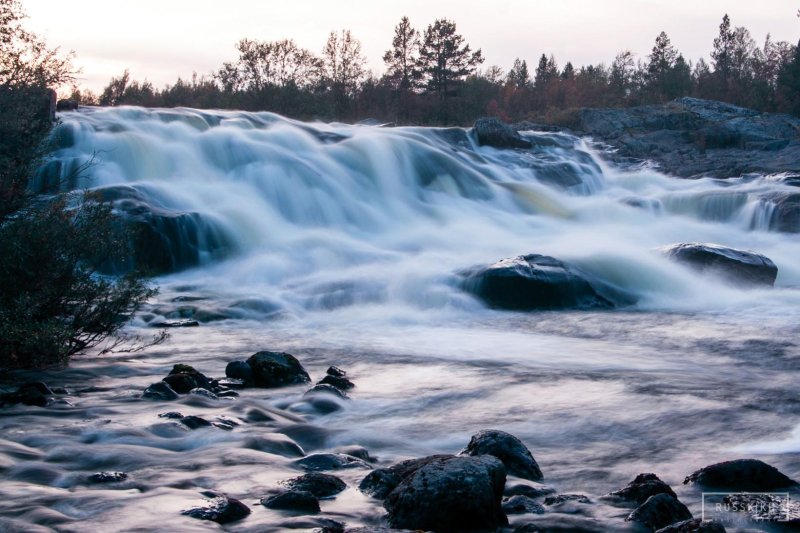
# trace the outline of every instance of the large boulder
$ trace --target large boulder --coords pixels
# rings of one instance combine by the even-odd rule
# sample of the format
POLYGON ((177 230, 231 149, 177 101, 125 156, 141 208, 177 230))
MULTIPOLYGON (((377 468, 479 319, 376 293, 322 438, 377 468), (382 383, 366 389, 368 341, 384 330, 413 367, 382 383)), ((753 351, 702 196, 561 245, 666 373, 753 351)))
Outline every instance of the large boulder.
POLYGON ((669 245, 661 249, 662 253, 669 258, 686 265, 700 272, 714 274, 736 283, 751 285, 774 285, 778 270, 775 264, 767 257, 752 251, 745 251, 713 244, 691 243, 669 245))
POLYGON ((532 145, 530 141, 523 139, 515 129, 495 117, 479 118, 474 125, 473 130, 479 145, 500 148, 530 148, 532 145))
POLYGON ((684 484, 695 483, 707 488, 741 491, 769 491, 781 489, 797 485, 797 482, 791 479, 772 466, 759 460, 753 459, 740 459, 709 465, 694 472, 685 478, 684 484))
POLYGON ((493 530, 509 523, 502 509, 501 500, 506 477, 505 468, 500 460, 491 456, 475 457, 451 457, 432 460, 405 478, 386 498, 384 505, 388 512, 388 520, 391 527, 437 531, 442 533, 483 530, 493 530))
POLYGON ((247 361, 253 372, 253 383, 258 387, 270 388, 310 382, 309 375, 296 358, 290 354, 284 352, 262 351, 251 356, 247 361))
POLYGON ((655 531, 675 523, 693 518, 691 513, 684 505, 671 495, 662 493, 650 497, 641 505, 634 510, 626 519, 627 521, 639 523, 651 531, 655 531))
POLYGON ((677 496, 670 486, 661 480, 654 473, 643 473, 638 475, 624 488, 609 494, 621 500, 634 502, 638 505, 642 504, 650 497, 655 495, 665 493, 677 499, 677 496))
POLYGON ((459 454, 471 456, 490 455, 496 457, 502 461, 508 474, 534 481, 539 481, 543 479, 543 475, 537 463, 528 448, 516 437, 508 433, 497 430, 483 430, 473 436, 464 450, 459 454))
POLYGON ((634 303, 631 297, 615 287, 592 276, 576 267, 549 256, 530 254, 502 260, 486 267, 477 267, 461 272, 463 278, 462 285, 464 289, 480 298, 493 308, 524 311, 529 310, 574 309, 607 309, 634 303))

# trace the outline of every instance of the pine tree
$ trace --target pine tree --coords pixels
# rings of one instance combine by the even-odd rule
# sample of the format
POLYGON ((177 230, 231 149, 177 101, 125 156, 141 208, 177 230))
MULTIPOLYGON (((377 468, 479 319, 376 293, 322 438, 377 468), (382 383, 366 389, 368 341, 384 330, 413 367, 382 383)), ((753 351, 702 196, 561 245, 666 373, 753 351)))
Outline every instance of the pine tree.
POLYGON ((419 33, 412 27, 408 18, 404 16, 396 27, 391 48, 384 53, 383 60, 387 67, 386 77, 390 80, 395 89, 406 91, 412 90, 418 86, 422 76, 418 66, 419 59, 418 57, 420 44, 419 33))
POLYGON ((522 89, 529 88, 532 83, 526 61, 519 58, 516 58, 511 69, 508 74, 507 79, 508 83, 517 89, 522 89))
POLYGON ((473 72, 484 60, 480 48, 473 53, 469 45, 464 43, 464 38, 456 32, 456 27, 455 23, 446 19, 437 19, 433 25, 429 25, 424 34, 424 40, 420 50, 420 60, 419 64, 427 83, 427 90, 438 95, 440 101, 444 101, 456 84, 473 72))

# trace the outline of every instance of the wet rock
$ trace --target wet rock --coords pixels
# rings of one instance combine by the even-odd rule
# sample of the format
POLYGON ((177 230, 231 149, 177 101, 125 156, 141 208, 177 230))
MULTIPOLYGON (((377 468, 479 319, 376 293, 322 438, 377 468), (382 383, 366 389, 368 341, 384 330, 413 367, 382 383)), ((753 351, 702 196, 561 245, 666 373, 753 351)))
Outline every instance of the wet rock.
POLYGON ((227 431, 232 431, 235 427, 240 425, 239 421, 229 417, 223 415, 216 417, 212 423, 213 427, 227 431))
POLYGON ((147 325, 156 328, 182 328, 199 327, 200 323, 196 320, 190 320, 186 320, 168 321, 161 321, 153 322, 147 325))
POLYGON ((128 474, 124 472, 105 471, 93 474, 88 477, 89 482, 98 484, 113 483, 122 482, 128 478, 128 474))
POLYGON ((685 478, 684 484, 695 483, 705 487, 729 490, 748 491, 769 491, 797 485, 795 481, 789 478, 772 466, 755 459, 739 459, 710 465, 694 472, 685 478))
POLYGON ((311 493, 315 497, 321 499, 332 497, 346 489, 347 486, 344 481, 335 476, 318 472, 314 472, 284 481, 281 484, 291 490, 311 493))
POLYGON ((185 416, 179 419, 180 422, 190 429, 194 430, 203 427, 209 427, 213 424, 211 422, 203 418, 198 416, 191 415, 189 416, 185 416))
POLYGON ((280 428, 277 432, 288 436, 297 442, 306 449, 318 449, 323 447, 332 433, 331 431, 312 424, 300 423, 280 428))
POLYGON ((669 258, 682 263, 702 273, 710 273, 724 278, 730 281, 750 285, 762 285, 773 286, 779 270, 770 259, 756 252, 739 250, 714 244, 687 243, 667 246, 661 249, 662 253, 669 258))
POLYGON ((386 498, 401 482, 402 478, 390 469, 386 468, 380 468, 372 471, 363 479, 359 485, 359 490, 363 493, 374 498, 381 500, 386 498))
POLYGON ((171 401, 180 398, 176 391, 171 388, 166 382, 161 381, 150 385, 145 390, 142 395, 142 398, 150 399, 160 401, 171 401))
POLYGON ((160 418, 173 419, 181 419, 185 416, 181 413, 176 411, 169 411, 171 412, 167 412, 158 414, 159 419, 160 418))
POLYGON ((677 496, 668 484, 665 483, 652 473, 643 473, 638 475, 624 488, 610 493, 610 495, 626 501, 631 501, 639 505, 645 502, 651 496, 662 493, 667 494, 677 499, 677 496))
POLYGON ((175 364, 167 377, 162 380, 170 385, 174 390, 180 394, 184 394, 189 393, 192 389, 199 388, 213 390, 212 380, 189 365, 181 364, 175 364))
POLYGON ((21 385, 15 392, 0 395, 0 404, 9 404, 11 405, 20 404, 32 406, 46 407, 54 393, 44 382, 32 382, 21 385))
POLYGON ((354 468, 364 468, 371 469, 372 467, 363 460, 344 454, 320 453, 322 454, 313 454, 294 462, 293 465, 308 471, 317 471, 334 470, 354 468))
POLYGON ((634 510, 625 520, 638 523, 652 531, 655 531, 678 522, 684 521, 692 518, 691 514, 687 508, 675 498, 667 494, 662 493, 650 497, 641 505, 634 510))
POLYGON ((718 522, 712 520, 704 521, 698 518, 699 519, 691 519, 676 523, 656 531, 656 533, 726 533, 726 530, 724 526, 718 522))
POLYGON ((341 389, 332 385, 328 384, 321 384, 316 385, 305 393, 304 397, 317 395, 318 394, 326 394, 331 395, 340 399, 348 399, 346 393, 341 389))
POLYGON ((394 528, 433 530, 443 533, 476 530, 492 530, 507 525, 508 521, 501 507, 501 499, 506 476, 505 468, 500 460, 491 456, 474 457, 452 457, 430 461, 404 479, 386 498, 384 505, 388 512, 388 522, 394 528))
POLYGON ((330 376, 343 378, 347 376, 347 372, 335 366, 331 366, 327 369, 326 374, 330 376))
POLYGON ((367 462, 374 463, 377 459, 371 456, 368 450, 362 446, 354 445, 339 447, 334 450, 334 453, 340 453, 352 456, 363 460, 367 462))
POLYGON ((318 513, 320 510, 318 499, 310 492, 294 490, 290 490, 273 496, 267 497, 261 499, 261 504, 269 509, 285 510, 312 513, 318 513))
POLYGON ((279 433, 247 437, 243 444, 244 448, 252 449, 285 457, 305 457, 305 452, 302 447, 293 440, 287 436, 279 433))
POLYGON ((345 377, 341 377, 329 375, 326 375, 319 383, 323 385, 329 385, 343 391, 349 390, 355 387, 354 383, 345 377))
POLYGON ((530 254, 502 260, 486 267, 476 267, 462 271, 462 288, 478 297, 493 308, 524 311, 529 310, 570 309, 604 309, 633 304, 632 298, 618 289, 582 271, 576 267, 551 257, 535 254, 530 254))
POLYGON ((516 484, 514 485, 506 485, 504 492, 504 496, 513 496, 520 495, 532 498, 539 498, 554 493, 556 489, 544 486, 533 486, 525 484, 516 484))
POLYGON ((473 436, 465 449, 461 451, 460 455, 478 456, 483 455, 491 455, 501 460, 505 466, 507 473, 519 477, 533 481, 539 481, 543 479, 543 474, 528 448, 516 437, 508 433, 497 430, 483 430, 473 436))
POLYGON ((206 398, 212 400, 219 400, 219 396, 210 391, 210 390, 198 387, 190 390, 189 394, 206 398))
POLYGON ((225 373, 226 377, 242 381, 244 385, 252 385, 254 382, 254 376, 252 368, 246 361, 233 361, 226 364, 225 373))
POLYGON ((479 118, 473 126, 473 131, 479 145, 484 146, 490 146, 498 148, 529 148, 532 146, 531 142, 521 137, 517 131, 497 118, 493 117, 479 118))
POLYGON ((520 495, 516 495, 504 500, 502 504, 503 511, 507 514, 543 514, 545 511, 544 507, 536 502, 531 497, 520 495))
POLYGON ((219 392, 215 395, 219 398, 235 398, 240 396, 238 392, 231 390, 223 390, 219 392))
POLYGON ((560 495, 550 496, 546 497, 544 501, 544 505, 551 506, 557 506, 562 505, 569 502, 574 502, 586 504, 590 504, 591 502, 587 496, 580 494, 558 494, 560 495))
POLYGON ((329 414, 340 410, 344 408, 344 400, 348 399, 345 393, 330 385, 316 385, 304 394, 302 403, 294 404, 292 410, 307 411, 309 407, 318 413, 323 414, 329 414))
MULTIPOLYGON (((770 229, 781 232, 800 233, 800 193, 792 193, 781 191, 765 195, 765 200, 773 205, 772 218, 770 222, 770 229)), ((795 178, 794 186, 799 186, 800 178, 795 178)))
POLYGON ((184 510, 181 514, 202 520, 206 520, 224 524, 240 520, 251 513, 250 509, 243 503, 238 500, 221 495, 208 499, 204 505, 184 510))
POLYGON ((800 529, 800 503, 794 501, 790 494, 769 494, 763 493, 757 494, 737 493, 724 496, 723 501, 725 508, 735 512, 746 514, 751 521, 758 523, 780 523, 781 526, 794 530, 800 529))
POLYGON ((311 378, 296 358, 290 354, 283 352, 261 351, 251 356, 247 361, 253 372, 254 384, 259 387, 269 388, 309 382, 311 378))

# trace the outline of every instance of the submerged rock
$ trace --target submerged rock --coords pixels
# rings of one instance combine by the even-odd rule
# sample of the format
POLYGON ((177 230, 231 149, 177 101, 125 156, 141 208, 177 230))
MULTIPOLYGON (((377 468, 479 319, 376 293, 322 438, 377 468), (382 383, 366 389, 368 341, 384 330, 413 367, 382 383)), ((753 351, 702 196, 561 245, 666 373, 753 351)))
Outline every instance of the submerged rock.
POLYGON ((293 490, 292 490, 261 499, 261 504, 265 507, 272 509, 296 511, 312 513, 316 513, 320 512, 319 501, 312 493, 305 491, 293 490))
POLYGON ((160 401, 170 401, 178 399, 179 396, 166 382, 162 381, 149 385, 142 394, 142 398, 150 399, 160 401))
POLYGON ((206 520, 224 524, 237 521, 247 516, 251 513, 250 509, 243 503, 238 500, 221 495, 218 495, 207 500, 205 504, 182 511, 181 514, 202 520, 206 520))
POLYGON ((530 497, 522 495, 516 495, 504 500, 502 504, 503 511, 507 514, 542 514, 546 511, 543 506, 536 502, 530 497))
POLYGON ((505 468, 500 460, 491 456, 474 457, 454 457, 432 460, 408 476, 389 494, 384 503, 389 515, 388 520, 391 527, 437 531, 443 533, 480 530, 492 530, 507 525, 508 521, 501 505, 502 494, 506 476, 505 468))
POLYGON ((618 289, 586 273, 575 267, 552 257, 534 254, 502 260, 486 267, 477 267, 461 272, 463 278, 462 285, 464 289, 480 298, 493 308, 524 311, 529 310, 574 309, 605 309, 632 304, 633 299, 618 289))
POLYGON ((724 526, 718 522, 712 520, 704 521, 698 518, 699 519, 691 519, 676 523, 656 531, 656 533, 726 533, 726 530, 724 526))
POLYGON ((641 505, 632 512, 625 520, 638 523, 653 531, 663 528, 672 524, 686 520, 691 519, 692 515, 686 506, 670 495, 662 493, 650 497, 641 505))
POLYGON ((473 130, 479 145, 484 146, 490 146, 498 148, 532 148, 531 142, 521 137, 517 131, 510 126, 502 122, 499 118, 493 117, 479 118, 474 124, 473 130))
POLYGON ((325 385, 329 385, 343 391, 349 390, 355 387, 354 383, 347 378, 338 376, 326 375, 318 384, 325 385))
POLYGON ((289 437, 279 433, 269 433, 256 436, 251 436, 246 438, 242 446, 246 448, 282 456, 296 458, 305 456, 305 452, 302 447, 289 437))
POLYGON ((297 359, 290 354, 284 352, 262 351, 251 356, 247 361, 253 372, 254 384, 259 387, 270 388, 310 382, 310 377, 297 359))
POLYGON ((98 484, 113 483, 122 482, 128 478, 128 474, 124 472, 119 472, 106 471, 93 474, 88 477, 89 482, 98 484))
POLYGON ((320 453, 322 454, 313 454, 292 463, 294 465, 308 471, 315 471, 334 470, 354 468, 363 468, 372 469, 371 465, 360 459, 344 454, 320 453))
POLYGON ((346 489, 347 486, 344 481, 335 476, 317 472, 315 472, 281 482, 281 484, 291 490, 307 492, 320 499, 332 497, 346 489))
POLYGON ((610 493, 610 495, 626 501, 634 502, 638 505, 642 504, 651 496, 664 493, 669 495, 677 499, 677 496, 668 484, 659 479, 654 473, 643 473, 638 475, 624 488, 610 493))
POLYGON ((685 478, 684 484, 695 483, 705 487, 729 490, 748 491, 768 491, 785 488, 797 485, 797 482, 789 478, 774 467, 759 460, 753 459, 739 459, 710 465, 694 472, 685 478))
POLYGON ((590 499, 586 496, 582 494, 558 494, 558 495, 546 497, 544 501, 544 505, 551 506, 557 506, 562 505, 569 502, 575 502, 585 504, 589 504, 591 503, 590 499))
POLYGON ((0 404, 12 404, 10 405, 21 404, 31 406, 46 407, 50 401, 54 393, 49 386, 42 382, 31 382, 22 385, 14 392, 0 395, 0 404))
POLYGON ((724 277, 730 281, 752 285, 774 285, 778 270, 776 266, 769 258, 755 252, 739 250, 714 244, 687 243, 667 246, 661 249, 662 253, 671 259, 675 260, 703 273, 708 273, 724 277))
POLYGON ((508 433, 497 430, 483 430, 473 436, 465 449, 461 451, 459 455, 477 456, 484 455, 490 455, 496 457, 502 461, 508 474, 534 481, 539 481, 543 479, 543 475, 537 463, 528 448, 516 437, 508 433))

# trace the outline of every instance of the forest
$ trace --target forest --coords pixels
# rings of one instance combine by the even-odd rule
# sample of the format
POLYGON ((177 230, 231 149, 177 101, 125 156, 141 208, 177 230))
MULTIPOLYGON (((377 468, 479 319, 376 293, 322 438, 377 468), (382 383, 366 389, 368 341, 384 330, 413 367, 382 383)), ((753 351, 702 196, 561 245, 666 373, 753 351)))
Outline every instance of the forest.
POLYGON ((660 103, 684 96, 717 100, 764 111, 789 113, 800 116, 800 50, 792 43, 773 40, 769 34, 760 46, 745 27, 735 27, 726 13, 711 44, 710 61, 686 59, 663 31, 657 36, 650 54, 640 59, 630 50, 622 50, 607 64, 576 66, 568 61, 561 66, 555 56, 543 53, 532 68, 524 58, 517 58, 508 72, 497 66, 484 66, 482 51, 471 46, 450 19, 438 19, 422 31, 414 28, 406 16, 396 25, 390 45, 382 58, 387 69, 379 77, 368 70, 359 40, 348 30, 330 33, 320 55, 299 46, 291 39, 264 41, 246 38, 236 43, 237 60, 225 63, 213 73, 180 79, 160 89, 147 81, 132 80, 128 71, 112 79, 99 95, 74 87, 70 100, 84 105, 213 108, 269 111, 300 119, 353 121, 369 117, 399 124, 443 125, 448 124, 470 125, 478 116, 491 115, 510 121, 558 122, 563 110, 585 107, 621 107, 660 103))

